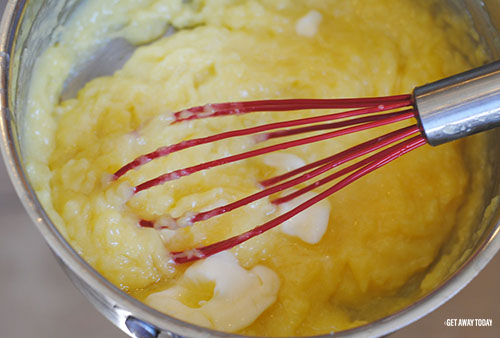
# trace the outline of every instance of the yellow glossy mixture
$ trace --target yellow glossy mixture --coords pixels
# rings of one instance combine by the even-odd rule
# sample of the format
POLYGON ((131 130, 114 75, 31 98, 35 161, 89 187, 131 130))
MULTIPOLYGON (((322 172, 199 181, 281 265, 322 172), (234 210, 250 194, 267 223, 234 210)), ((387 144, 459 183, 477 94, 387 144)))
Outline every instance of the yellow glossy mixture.
POLYGON ((78 252, 103 275, 119 287, 164 312, 207 327, 252 335, 313 335, 346 329, 383 317, 421 297, 442 281, 463 251, 482 196, 484 162, 482 138, 432 148, 426 146, 373 173, 332 196, 300 220, 292 232, 277 228, 228 252, 190 267, 172 264, 168 252, 215 242, 265 222, 280 213, 267 199, 195 226, 175 231, 139 228, 138 219, 156 219, 167 214, 175 217, 237 200, 258 190, 256 182, 329 155, 388 130, 384 129, 296 148, 199 173, 132 196, 130 187, 162 173, 257 147, 250 137, 203 146, 148 163, 117 181, 110 181, 110 174, 139 155, 182 140, 268 122, 322 113, 314 111, 251 114, 244 117, 217 118, 171 125, 171 112, 206 103, 271 98, 324 98, 373 96, 408 93, 416 86, 481 64, 487 59, 468 20, 437 1, 257 0, 212 0, 88 1, 77 13, 58 42, 41 57, 32 84, 26 146, 27 167, 34 186, 54 222, 78 252), (91 44, 104 41, 110 36, 123 36, 135 43, 153 42, 140 48, 116 75, 94 79, 74 99, 58 102, 64 78, 91 44), (161 38, 170 25, 177 29, 177 33, 161 38))

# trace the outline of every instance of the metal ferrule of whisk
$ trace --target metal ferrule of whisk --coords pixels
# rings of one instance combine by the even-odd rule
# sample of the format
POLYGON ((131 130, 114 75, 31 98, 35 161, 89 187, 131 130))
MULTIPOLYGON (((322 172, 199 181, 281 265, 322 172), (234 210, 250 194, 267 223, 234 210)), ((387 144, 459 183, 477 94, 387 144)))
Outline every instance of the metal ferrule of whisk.
POLYGON ((418 119, 422 132, 430 145, 434 146, 458 139, 473 134, 500 126, 500 60, 493 63, 416 88, 413 93, 414 104, 418 112, 418 119))

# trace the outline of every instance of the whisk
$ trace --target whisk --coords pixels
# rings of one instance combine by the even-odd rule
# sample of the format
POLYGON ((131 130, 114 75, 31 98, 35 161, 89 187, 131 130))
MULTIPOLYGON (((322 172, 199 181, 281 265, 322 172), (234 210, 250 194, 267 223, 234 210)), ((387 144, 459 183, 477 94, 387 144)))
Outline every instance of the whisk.
POLYGON ((160 229, 179 229, 226 213, 258 200, 307 182, 323 174, 328 175, 271 202, 276 205, 290 201, 312 190, 334 181, 333 185, 289 211, 242 234, 206 246, 170 253, 174 263, 185 263, 205 258, 238 245, 279 225, 362 177, 413 150, 426 144, 434 146, 495 127, 500 125, 500 61, 414 89, 413 94, 370 98, 340 99, 286 99, 209 104, 184 110, 174 113, 174 124, 197 119, 262 112, 288 111, 309 109, 347 109, 345 111, 233 130, 206 137, 186 140, 176 144, 165 146, 135 159, 114 172, 114 179, 118 179, 130 171, 158 158, 192 147, 231 138, 252 135, 258 143, 287 136, 301 135, 305 133, 325 131, 314 135, 271 145, 169 172, 138 185, 134 189, 135 194, 167 182, 204 170, 280 150, 296 147, 409 119, 416 119, 415 123, 380 136, 320 160, 260 182, 261 190, 242 199, 202 212, 190 212, 176 219, 167 215, 155 220, 139 220, 140 227, 160 229), (339 170, 334 168, 352 162, 339 170))

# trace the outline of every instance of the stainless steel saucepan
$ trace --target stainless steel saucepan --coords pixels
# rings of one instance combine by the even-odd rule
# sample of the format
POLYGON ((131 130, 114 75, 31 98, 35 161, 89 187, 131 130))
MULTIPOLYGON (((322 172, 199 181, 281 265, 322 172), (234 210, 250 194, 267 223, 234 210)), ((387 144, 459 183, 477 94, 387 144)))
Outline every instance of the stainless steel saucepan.
MULTIPOLYGON (((121 291, 106 280, 77 254, 60 234, 43 209, 28 180, 23 165, 23 136, 21 128, 26 109, 30 80, 36 60, 49 44, 56 28, 68 20, 81 1, 75 0, 9 0, 0 27, 0 134, 0 145, 5 162, 16 190, 27 211, 71 280, 102 314, 130 336, 143 338, 156 337, 239 337, 195 326, 165 315, 150 308, 121 291)), ((486 208, 491 204, 487 217, 480 221, 487 222, 485 229, 477 239, 471 240, 467 258, 446 281, 423 299, 395 314, 364 326, 335 334, 339 337, 360 337, 385 335, 409 324, 430 312, 453 296, 478 274, 500 248, 500 204, 493 198, 500 194, 500 131, 488 132, 488 151, 494 170, 481 213, 485 214, 486 208)), ((500 0, 458 0, 449 2, 459 10, 468 12, 472 18, 477 30, 490 51, 492 59, 500 59, 500 0)))

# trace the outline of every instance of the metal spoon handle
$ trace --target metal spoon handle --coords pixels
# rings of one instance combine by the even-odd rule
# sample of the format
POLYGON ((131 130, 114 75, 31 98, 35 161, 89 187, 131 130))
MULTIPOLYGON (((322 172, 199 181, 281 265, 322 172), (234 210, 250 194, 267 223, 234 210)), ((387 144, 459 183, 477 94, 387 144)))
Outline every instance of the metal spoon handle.
POLYGON ((418 117, 421 128, 429 144, 434 146, 480 132, 500 126, 500 60, 496 62, 416 88, 413 93, 415 106, 418 112, 418 117))

